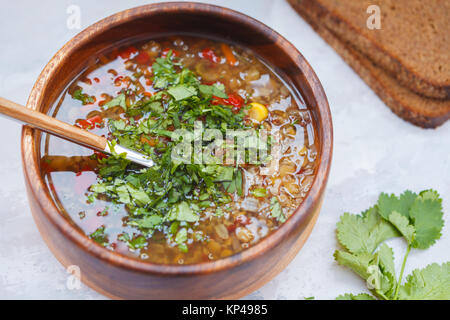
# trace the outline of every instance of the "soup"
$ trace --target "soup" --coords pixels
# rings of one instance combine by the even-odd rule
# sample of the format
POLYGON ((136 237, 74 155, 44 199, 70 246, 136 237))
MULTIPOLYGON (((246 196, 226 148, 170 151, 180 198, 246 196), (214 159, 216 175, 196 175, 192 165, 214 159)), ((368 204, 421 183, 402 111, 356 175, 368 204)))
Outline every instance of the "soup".
POLYGON ((191 264, 224 258, 254 245, 282 225, 306 197, 315 176, 318 148, 312 115, 299 96, 267 65, 247 49, 227 43, 187 36, 173 36, 128 45, 102 53, 69 85, 50 112, 59 119, 108 138, 113 150, 116 143, 140 152, 155 161, 153 167, 143 168, 115 153, 108 155, 79 146, 53 136, 45 135, 42 141, 44 153, 41 162, 42 171, 53 199, 60 209, 82 232, 105 248, 133 257, 160 264, 191 264))

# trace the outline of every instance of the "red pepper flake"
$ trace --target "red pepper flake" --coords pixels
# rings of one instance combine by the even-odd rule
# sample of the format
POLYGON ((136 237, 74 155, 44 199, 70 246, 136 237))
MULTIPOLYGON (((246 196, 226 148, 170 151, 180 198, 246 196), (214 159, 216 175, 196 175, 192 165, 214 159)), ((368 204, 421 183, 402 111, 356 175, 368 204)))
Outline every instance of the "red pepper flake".
POLYGON ((235 107, 240 108, 243 106, 244 102, 243 98, 238 95, 234 94, 230 94, 227 100, 229 104, 235 107))
POLYGON ((234 94, 229 94, 227 99, 221 98, 214 96, 213 97, 213 101, 212 99, 211 104, 216 105, 230 105, 236 108, 237 108, 238 113, 244 104, 244 99, 238 95, 234 94))
POLYGON ((82 172, 83 171, 80 171, 76 173, 77 178, 79 176, 81 176, 82 172))
POLYGON ((129 47, 125 49, 118 53, 122 59, 129 59, 131 56, 132 55, 138 52, 137 49, 132 46, 129 47))
POLYGON ((150 58, 149 54, 145 51, 140 51, 140 53, 135 57, 135 61, 139 64, 144 65, 146 65, 150 63, 150 58))
POLYGON ((161 53, 161 57, 166 58, 170 50, 171 52, 172 50, 172 56, 178 57, 180 54, 179 52, 173 49, 167 48, 165 48, 161 53))
POLYGON ((95 115, 97 116, 92 117, 86 120, 89 122, 93 124, 98 126, 103 124, 103 118, 99 115, 95 115))
POLYGON ((92 124, 87 121, 88 120, 80 119, 82 120, 77 120, 75 124, 77 126, 83 129, 88 130, 86 129, 90 129, 92 128, 92 124))
POLYGON ((99 81, 101 80, 97 77, 93 78, 93 80, 97 83, 101 82, 99 81))
POLYGON ((200 57, 204 59, 206 59, 214 63, 216 63, 220 62, 220 58, 217 56, 213 50, 209 48, 204 48, 199 54, 200 57))
POLYGON ((123 76, 119 76, 115 78, 114 83, 116 86, 121 86, 123 80, 123 76))
POLYGON ((101 116, 99 115, 97 115, 95 116, 85 120, 84 119, 80 119, 76 121, 75 125, 81 128, 86 130, 90 130, 95 128, 97 127, 98 128, 103 126, 103 120, 101 116))

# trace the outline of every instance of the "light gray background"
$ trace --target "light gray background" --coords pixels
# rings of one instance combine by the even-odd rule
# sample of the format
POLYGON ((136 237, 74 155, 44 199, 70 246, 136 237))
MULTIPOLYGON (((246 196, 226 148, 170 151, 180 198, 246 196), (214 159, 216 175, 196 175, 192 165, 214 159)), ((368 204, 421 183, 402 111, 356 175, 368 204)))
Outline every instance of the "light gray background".
MULTIPOLYGON (((427 251, 413 251, 406 267, 406 275, 414 268, 423 267, 432 262, 450 261, 450 152, 450 122, 435 130, 420 129, 396 117, 349 67, 341 59, 291 8, 284 0, 223 0, 219 1, 205 1, 239 10, 264 22, 290 40, 309 61, 321 80, 329 99, 335 130, 334 159, 323 209, 312 234, 302 250, 288 267, 272 281, 247 297, 251 299, 302 299, 313 295, 317 299, 333 299, 339 294, 349 292, 358 293, 365 290, 364 283, 349 271, 337 265, 331 256, 336 248, 335 226, 339 216, 345 211, 357 213, 374 204, 381 191, 399 193, 408 188, 417 191, 433 187, 443 195, 446 225, 441 240, 427 251)), ((68 290, 66 284, 68 275, 43 242, 32 220, 25 191, 20 158, 20 124, 0 117, 0 298, 63 299, 100 299, 105 298, 84 285, 78 290, 68 290)), ((77 0, 3 1, 0 13, 0 95, 24 105, 34 82, 45 65, 56 51, 80 30, 70 30, 66 27, 67 7, 72 4, 81 6, 81 29, 116 12, 152 1, 103 0, 99 1, 77 0)), ((396 266, 399 271, 405 247, 400 238, 389 242, 394 248, 396 256, 396 266)))

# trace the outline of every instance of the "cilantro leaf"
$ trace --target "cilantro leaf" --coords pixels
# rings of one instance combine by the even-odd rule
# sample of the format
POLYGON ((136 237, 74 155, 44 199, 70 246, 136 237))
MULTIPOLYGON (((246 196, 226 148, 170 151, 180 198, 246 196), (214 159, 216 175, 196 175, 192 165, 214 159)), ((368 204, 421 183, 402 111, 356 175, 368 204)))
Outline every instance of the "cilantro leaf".
POLYGON ((407 278, 407 282, 400 287, 399 296, 401 300, 450 300, 450 261, 441 265, 434 263, 423 269, 415 269, 407 278))
POLYGON ((147 246, 147 242, 146 238, 142 235, 133 238, 132 239, 128 233, 124 233, 120 235, 116 238, 120 241, 125 242, 131 250, 135 250, 139 249, 144 248, 147 246))
POLYGON ((274 197, 272 197, 270 205, 271 212, 271 216, 274 218, 276 218, 279 222, 284 223, 286 220, 286 218, 282 211, 282 209, 278 199, 275 195, 274 197))
POLYGON ((95 101, 94 97, 82 92, 82 89, 79 89, 73 92, 75 93, 72 94, 72 98, 78 100, 82 102, 82 105, 86 105, 90 103, 94 103, 95 101))
POLYGON ((89 235, 90 238, 99 244, 106 247, 108 244, 108 238, 106 234, 105 233, 105 226, 102 225, 89 235))
POLYGON ((399 230, 410 245, 415 248, 425 249, 434 244, 436 240, 440 238, 443 225, 442 201, 436 191, 432 190, 425 190, 418 195, 408 190, 398 198, 394 195, 381 194, 378 201, 379 212, 384 218, 392 223, 399 230))
POLYGON ((196 214, 194 212, 186 201, 177 204, 172 207, 169 212, 168 219, 170 221, 175 221, 173 220, 191 222, 195 222, 199 220, 199 216, 196 214))
POLYGON ((439 198, 430 198, 428 192, 425 197, 419 196, 412 206, 410 212, 411 219, 413 220, 414 227, 416 232, 414 240, 412 244, 414 248, 425 249, 434 244, 440 237, 444 222, 442 218, 443 214, 442 207, 442 200, 439 198))
POLYGON ((177 233, 175 239, 175 241, 178 245, 179 250, 186 253, 187 251, 188 253, 188 248, 186 242, 188 238, 187 228, 181 228, 177 233))
POLYGON ((393 211, 389 216, 389 221, 397 228, 407 241, 408 243, 412 243, 415 237, 415 228, 411 225, 410 224, 408 218, 396 211, 393 211))
MULTIPOLYGON (((242 183, 243 185, 243 179, 241 170, 233 168, 234 167, 228 167, 226 168, 231 168, 233 173, 233 178, 230 182, 226 180, 222 183, 226 192, 232 193, 236 192, 238 195, 242 196, 243 194, 242 183)), ((227 176, 228 178, 229 176, 229 171, 226 172, 227 176)), ((226 169, 229 170, 231 169, 226 169)))
POLYGON ((129 193, 133 199, 143 205, 147 204, 151 202, 151 200, 150 198, 142 188, 135 188, 129 184, 127 184, 126 187, 128 189, 129 193))
POLYGON ((124 183, 123 185, 118 186, 115 190, 118 197, 118 201, 125 204, 130 204, 131 202, 131 198, 127 187, 124 183))
POLYGON ((383 243, 377 252, 379 258, 378 262, 380 270, 383 276, 380 279, 380 285, 381 291, 384 295, 389 297, 393 294, 397 284, 395 271, 394 258, 394 254, 392 248, 383 243))
POLYGON ((111 108, 117 106, 119 106, 122 107, 126 112, 127 108, 126 101, 126 97, 124 93, 119 94, 119 95, 103 105, 103 108, 106 109, 111 108))
POLYGON ((162 217, 158 215, 154 214, 153 215, 147 216, 146 216, 143 218, 135 221, 135 224, 141 228, 147 228, 152 229, 159 225, 164 221, 162 217))
POLYGON ((361 253, 372 253, 380 243, 390 238, 399 236, 399 234, 391 224, 380 217, 377 207, 375 206, 362 213, 362 215, 354 215, 347 213, 341 216, 340 220, 337 225, 337 237, 341 245, 352 253, 358 254, 361 253))
POLYGON ((215 83, 214 85, 200 85, 199 88, 200 92, 204 95, 208 97, 216 96, 217 97, 226 99, 228 97, 224 90, 223 85, 220 89, 215 83))
POLYGON ((352 254, 345 251, 339 250, 335 250, 334 257, 337 263, 343 266, 349 267, 351 269, 362 278, 365 280, 371 275, 369 272, 369 267, 374 259, 373 255, 368 253, 352 254))
POLYGON ((178 101, 186 99, 192 96, 197 95, 197 91, 194 87, 190 86, 182 85, 177 86, 170 87, 170 88, 166 91, 174 97, 176 101, 178 101))
POLYGON ((378 200, 379 213, 384 219, 389 220, 389 215, 394 211, 396 211, 405 217, 409 217, 409 210, 418 195, 408 190, 401 194, 399 198, 392 194, 390 196, 384 193, 381 194, 378 200))
POLYGON ((393 292, 395 288, 395 273, 393 273, 393 258, 391 249, 386 246, 383 248, 381 253, 370 254, 368 253, 352 254, 348 252, 340 250, 335 250, 334 257, 337 263, 343 266, 349 267, 351 269, 358 275, 365 280, 373 287, 372 292, 378 296, 385 297, 393 292))

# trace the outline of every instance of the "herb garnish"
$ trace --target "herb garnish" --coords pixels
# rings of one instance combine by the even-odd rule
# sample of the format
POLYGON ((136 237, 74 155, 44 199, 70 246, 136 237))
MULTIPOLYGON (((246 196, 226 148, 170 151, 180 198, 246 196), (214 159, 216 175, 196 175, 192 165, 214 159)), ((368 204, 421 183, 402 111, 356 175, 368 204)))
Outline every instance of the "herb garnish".
POLYGON ((133 105, 127 107, 125 103, 127 92, 123 91, 103 106, 104 109, 120 105, 126 113, 126 119, 108 120, 108 127, 113 139, 111 146, 113 150, 116 143, 140 152, 150 157, 156 165, 148 169, 139 167, 114 152, 110 157, 99 160, 100 166, 97 183, 90 187, 90 199, 101 194, 107 195, 113 202, 125 204, 129 214, 126 223, 137 228, 141 234, 133 237, 123 233, 118 240, 126 242, 133 251, 146 245, 145 240, 158 230, 164 232, 170 240, 182 251, 188 251, 187 240, 192 236, 194 241, 203 241, 205 237, 194 237, 194 233, 187 233, 200 218, 200 214, 204 208, 215 207, 218 212, 220 205, 231 201, 231 196, 234 192, 242 196, 242 173, 239 166, 228 166, 217 164, 197 164, 193 162, 189 164, 173 161, 171 157, 173 149, 182 142, 182 138, 174 136, 174 129, 193 130, 196 121, 201 120, 205 129, 218 129, 224 134, 226 129, 245 129, 243 109, 233 111, 231 105, 211 105, 212 97, 227 98, 224 86, 219 83, 210 85, 202 84, 198 76, 175 60, 170 51, 165 58, 157 58, 152 67, 153 73, 153 87, 160 90, 150 97, 145 96, 133 105))
POLYGON ((94 97, 82 92, 82 89, 78 89, 74 91, 72 95, 72 98, 78 100, 82 102, 82 105, 86 105, 90 103, 94 103, 95 101, 94 97))

